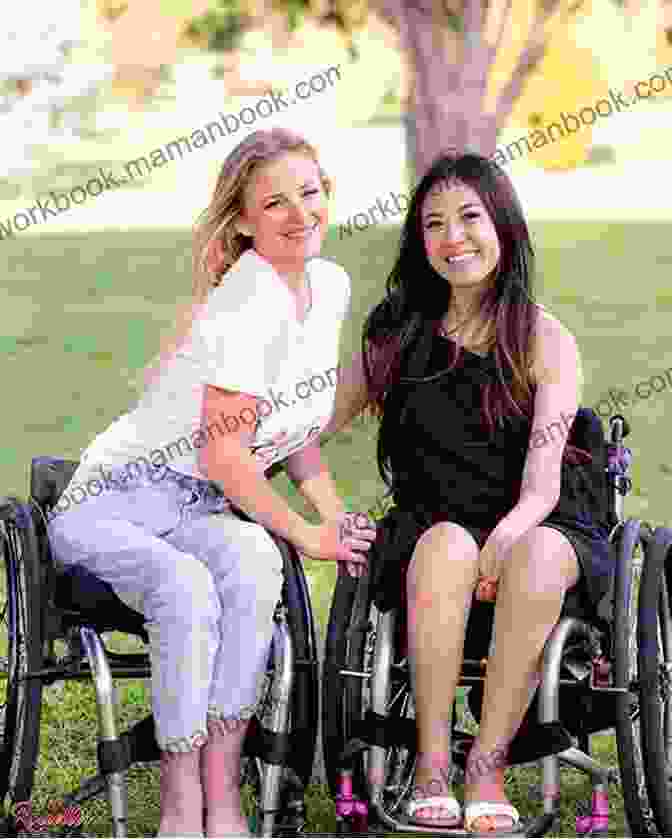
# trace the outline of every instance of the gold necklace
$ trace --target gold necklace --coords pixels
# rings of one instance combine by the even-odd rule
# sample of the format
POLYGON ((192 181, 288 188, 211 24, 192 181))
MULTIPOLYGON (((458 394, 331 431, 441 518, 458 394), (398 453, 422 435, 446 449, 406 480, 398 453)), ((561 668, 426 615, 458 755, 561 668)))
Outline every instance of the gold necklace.
MULTIPOLYGON (((486 335, 479 341, 471 343, 468 348, 463 339, 462 329, 469 322, 466 320, 458 324, 449 331, 446 326, 442 321, 439 331, 445 337, 453 340, 460 346, 467 349, 479 350, 490 346, 492 342, 488 335, 490 331, 490 325, 486 331, 486 335)), ((485 327, 481 324, 480 331, 482 333, 485 327)), ((475 334, 478 335, 479 331, 475 329, 475 334)))

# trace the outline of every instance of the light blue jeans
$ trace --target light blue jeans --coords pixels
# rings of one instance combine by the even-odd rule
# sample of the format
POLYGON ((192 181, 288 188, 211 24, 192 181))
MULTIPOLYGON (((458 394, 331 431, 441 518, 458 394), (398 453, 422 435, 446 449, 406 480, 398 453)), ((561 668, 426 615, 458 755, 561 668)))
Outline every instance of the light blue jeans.
POLYGON ((282 557, 268 532, 259 525, 240 520, 230 512, 229 505, 216 484, 183 475, 164 467, 120 480, 119 488, 108 487, 101 495, 88 497, 51 518, 47 530, 55 559, 67 565, 80 564, 110 584, 122 600, 147 618, 152 676, 152 701, 158 745, 166 751, 189 751, 207 742, 207 720, 234 721, 247 719, 254 714, 262 693, 272 631, 274 609, 282 593, 282 557))

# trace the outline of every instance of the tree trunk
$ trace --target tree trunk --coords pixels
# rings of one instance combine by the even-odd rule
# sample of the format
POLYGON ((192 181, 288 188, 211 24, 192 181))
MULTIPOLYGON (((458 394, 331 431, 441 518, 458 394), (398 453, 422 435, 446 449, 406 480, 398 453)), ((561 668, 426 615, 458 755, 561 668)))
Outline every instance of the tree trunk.
POLYGON ((543 57, 547 27, 567 15, 560 8, 560 0, 547 0, 534 22, 511 76, 503 87, 493 110, 485 111, 485 100, 490 70, 499 49, 511 11, 512 0, 491 0, 486 14, 481 0, 465 0, 462 11, 463 33, 455 34, 448 28, 442 2, 428 0, 376 0, 376 8, 399 28, 402 47, 413 70, 413 94, 407 118, 407 135, 415 140, 415 173, 420 178, 440 154, 448 150, 473 151, 491 158, 496 152, 498 133, 505 123, 527 77, 543 57))

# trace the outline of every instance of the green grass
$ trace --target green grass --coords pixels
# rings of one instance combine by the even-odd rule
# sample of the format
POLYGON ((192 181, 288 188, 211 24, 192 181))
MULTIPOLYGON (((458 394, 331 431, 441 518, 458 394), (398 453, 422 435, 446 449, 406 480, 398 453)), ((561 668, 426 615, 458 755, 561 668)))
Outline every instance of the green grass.
MULTIPOLYGON (((134 404, 133 377, 155 351, 160 330, 170 325, 176 302, 190 294, 190 243, 188 233, 146 231, 18 238, 1 243, 5 269, 0 289, 3 396, 1 403, 3 438, 0 444, 0 493, 26 495, 30 456, 49 454, 75 458, 92 437, 134 404)), ((584 404, 595 406, 611 389, 632 392, 635 385, 671 367, 669 265, 672 260, 672 238, 667 224, 544 223, 532 225, 539 256, 538 298, 576 334, 582 351, 586 381, 584 404)), ((42 746, 35 793, 36 809, 73 787, 83 773, 95 771, 95 707, 90 686, 71 683, 47 689, 43 713, 42 746)), ((627 513, 670 525, 669 491, 672 472, 665 419, 672 405, 672 384, 622 410, 631 421, 634 489, 626 504, 627 513)), ((358 345, 361 325, 369 308, 379 299, 396 250, 398 230, 374 227, 343 241, 332 230, 323 252, 350 271, 353 287, 353 315, 343 332, 343 358, 358 345)), ((332 441, 324 450, 341 492, 360 508, 369 508, 383 489, 375 469, 375 427, 359 422, 332 441)), ((152 835, 158 820, 158 774, 155 766, 134 767, 129 776, 130 835, 152 835)), ((323 629, 336 572, 330 564, 310 562, 308 568, 316 611, 323 629)), ((563 787, 563 822, 558 836, 575 836, 573 821, 576 800, 587 795, 588 787, 580 776, 568 772, 563 787)), ((119 683, 124 721, 145 715, 150 697, 141 682, 119 683)), ((312 830, 333 831, 333 808, 322 789, 314 787, 309 794, 312 830)), ((529 785, 537 780, 536 770, 513 771, 510 786, 515 804, 530 813, 529 785)), ((109 831, 103 802, 86 808, 88 833, 103 836, 109 831)), ((624 836, 620 802, 613 796, 612 836, 624 836)), ((305 509, 282 477, 276 483, 298 510, 305 509)), ((614 762, 613 739, 605 738, 599 748, 614 762)))

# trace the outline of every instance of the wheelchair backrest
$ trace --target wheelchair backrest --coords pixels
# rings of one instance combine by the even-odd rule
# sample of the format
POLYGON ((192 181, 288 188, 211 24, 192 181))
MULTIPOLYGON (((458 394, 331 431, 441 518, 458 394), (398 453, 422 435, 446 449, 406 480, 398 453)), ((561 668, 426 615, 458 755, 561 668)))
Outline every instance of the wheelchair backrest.
POLYGON ((591 462, 579 468, 582 479, 581 491, 587 495, 591 517, 597 522, 611 528, 617 523, 615 508, 615 488, 609 474, 609 465, 610 443, 606 436, 601 418, 591 408, 579 407, 568 438, 568 443, 591 454, 591 462))
POLYGON ((30 495, 45 513, 55 506, 59 498, 70 482, 79 464, 78 462, 49 456, 41 456, 32 458, 30 474, 30 495))

